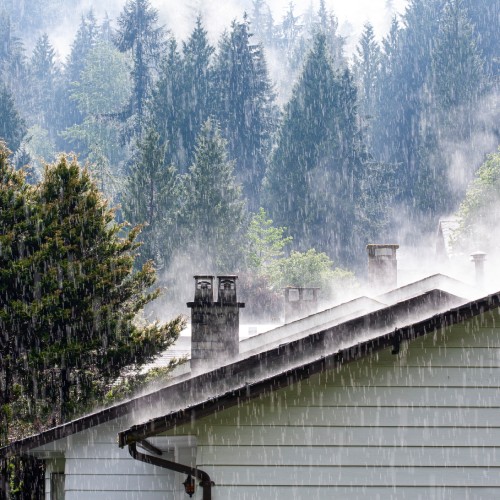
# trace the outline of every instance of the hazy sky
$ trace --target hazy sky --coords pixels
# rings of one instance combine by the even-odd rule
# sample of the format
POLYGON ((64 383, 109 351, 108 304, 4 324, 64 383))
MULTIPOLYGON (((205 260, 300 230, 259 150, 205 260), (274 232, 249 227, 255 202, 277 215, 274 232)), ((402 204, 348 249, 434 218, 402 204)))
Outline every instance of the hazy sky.
MULTIPOLYGON (((201 11, 212 42, 216 41, 222 30, 228 27, 233 19, 240 18, 245 10, 251 12, 252 0, 226 0, 222 1, 208 0, 151 0, 152 5, 159 10, 161 21, 178 39, 185 39, 192 31, 196 15, 201 11)), ((348 50, 354 46, 364 23, 369 21, 374 25, 377 36, 381 39, 387 30, 390 22, 390 17, 387 5, 391 4, 395 12, 402 13, 408 0, 326 0, 327 9, 333 10, 339 20, 342 33, 352 33, 348 40, 348 50)), ((106 11, 111 19, 116 19, 125 4, 125 0, 81 0, 79 8, 73 10, 75 19, 61 25, 60 29, 51 33, 50 37, 52 42, 57 49, 59 56, 64 58, 67 54, 74 35, 74 27, 78 25, 79 19, 82 13, 92 7, 100 19, 106 11)), ((275 22, 281 21, 290 4, 290 0, 268 0, 267 4, 271 7, 275 22)), ((296 14, 304 12, 312 4, 314 9, 318 10, 319 0, 294 0, 296 14)))
MULTIPOLYGON (((164 0, 152 0, 174 33, 181 38, 187 37, 192 29, 193 18, 198 11, 202 12, 206 20, 206 24, 213 37, 218 35, 235 18, 240 18, 244 10, 251 11, 252 1, 248 0, 215 1, 199 0, 186 0, 178 2, 179 7, 170 8, 171 2, 164 0)), ((339 20, 340 26, 345 28, 347 23, 351 24, 355 33, 359 33, 364 23, 370 21, 374 26, 378 36, 382 37, 389 27, 390 21, 387 5, 391 4, 395 12, 403 12, 408 0, 326 0, 327 8, 335 13, 339 20)), ((275 22, 281 21, 288 9, 291 0, 268 0, 268 4, 272 10, 275 22)), ((296 14, 306 11, 312 3, 314 9, 318 10, 320 0, 294 0, 296 14)))

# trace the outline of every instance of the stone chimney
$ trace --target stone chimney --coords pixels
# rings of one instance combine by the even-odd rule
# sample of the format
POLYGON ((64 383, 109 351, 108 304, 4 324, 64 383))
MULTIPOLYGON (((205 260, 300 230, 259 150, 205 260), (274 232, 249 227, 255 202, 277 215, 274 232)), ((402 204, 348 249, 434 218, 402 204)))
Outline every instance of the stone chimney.
POLYGON ((368 260, 368 280, 371 287, 378 291, 383 290, 392 289, 397 287, 397 263, 396 252, 400 245, 394 244, 367 244, 368 260))
POLYGON ((288 287, 284 289, 285 303, 285 324, 295 320, 317 312, 318 306, 318 292, 319 288, 313 287, 288 287))
POLYGON ((186 303, 191 310, 192 339, 191 344, 191 369, 195 371, 217 365, 222 361, 226 361, 237 356, 239 352, 239 309, 245 305, 237 302, 236 285, 237 276, 232 275, 218 276, 218 301, 214 301, 213 285, 214 277, 205 275, 194 276, 195 282, 195 293, 194 302, 186 303))

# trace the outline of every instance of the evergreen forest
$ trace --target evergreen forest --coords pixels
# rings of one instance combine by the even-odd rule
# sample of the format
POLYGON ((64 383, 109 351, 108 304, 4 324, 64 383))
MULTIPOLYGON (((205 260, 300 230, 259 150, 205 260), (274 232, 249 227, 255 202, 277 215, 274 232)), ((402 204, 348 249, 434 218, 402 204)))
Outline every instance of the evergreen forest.
MULTIPOLYGON (((85 401, 107 399, 111 382, 128 366, 140 367, 173 342, 184 324, 181 317, 164 324, 154 322, 185 312, 185 301, 192 299, 192 274, 237 273, 248 314, 276 315, 283 286, 319 286, 330 299, 363 279, 367 243, 417 244, 425 235, 435 233, 440 218, 458 213, 462 220, 460 246, 472 248, 466 237, 487 239, 488 251, 498 251, 493 207, 500 206, 498 147, 500 143, 500 0, 408 0, 400 13, 390 1, 379 1, 391 28, 381 34, 367 21, 359 37, 349 39, 326 0, 290 3, 278 17, 265 0, 246 0, 238 16, 221 31, 215 31, 201 10, 193 9, 188 36, 176 37, 151 0, 122 0, 117 16, 97 15, 94 9, 78 11, 79 21, 67 27, 67 12, 80 4, 69 0, 0 0, 0 261, 0 365, 1 377, 0 443, 67 420, 87 409, 85 401), (54 35, 62 24, 72 35, 65 55, 61 56, 54 35), (475 223, 491 221, 479 231, 475 223)), ((20 464, 29 483, 32 466, 20 464)), ((10 490, 23 487, 14 481, 10 490)))
POLYGON ((249 221, 262 207, 275 226, 284 228, 291 239, 285 252, 315 250, 326 254, 338 266, 358 272, 364 263, 364 245, 370 241, 418 241, 422 232, 434 231, 439 217, 455 212, 480 164, 498 147, 499 4, 498 0, 410 0, 402 13, 393 13, 392 2, 380 3, 393 22, 382 38, 367 21, 352 53, 346 53, 347 38, 340 33, 338 18, 323 0, 302 10, 291 3, 277 20, 264 0, 253 0, 214 41, 202 15, 193 13, 191 33, 186 39, 177 40, 149 0, 126 0, 117 18, 98 18, 93 10, 82 11, 66 58, 59 57, 50 36, 56 22, 64 22, 60 1, 23 2, 23 10, 14 2, 3 0, 0 5, 1 136, 12 153, 11 162, 18 168, 28 167, 30 183, 41 182, 45 164, 53 162, 60 152, 77 154, 79 162, 86 166, 109 205, 117 208, 116 221, 143 225, 139 264, 151 259, 167 283, 170 268, 183 258, 203 254, 209 261, 207 268, 218 271, 246 271, 249 221), (280 81, 272 81, 267 54, 280 61, 280 81))

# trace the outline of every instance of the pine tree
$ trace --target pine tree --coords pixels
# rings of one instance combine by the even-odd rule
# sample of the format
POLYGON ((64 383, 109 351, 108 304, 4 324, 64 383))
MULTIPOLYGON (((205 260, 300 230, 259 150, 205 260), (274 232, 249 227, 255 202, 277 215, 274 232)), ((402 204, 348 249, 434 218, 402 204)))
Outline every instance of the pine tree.
POLYGON ((484 87, 484 74, 476 39, 463 2, 459 0, 451 0, 445 3, 432 0, 411 0, 404 16, 402 30, 393 28, 385 43, 380 84, 380 103, 373 132, 375 153, 382 161, 396 166, 397 188, 397 200, 407 211, 413 223, 434 224, 433 216, 452 210, 455 200, 449 174, 449 159, 442 152, 444 142, 467 139, 473 127, 473 104, 484 87))
POLYGON ((176 40, 172 37, 168 43, 166 53, 161 65, 159 78, 153 90, 152 95, 148 108, 149 119, 153 122, 162 140, 168 144, 167 153, 167 163, 176 165, 180 170, 185 172, 194 159, 196 138, 201 129, 202 125, 209 117, 214 108, 213 97, 213 80, 212 57, 214 49, 208 42, 207 33, 203 26, 201 17, 198 17, 193 31, 187 41, 183 43, 182 52, 179 51, 176 40))
POLYGON ((444 212, 453 209, 466 185, 464 181, 477 165, 471 165, 469 172, 463 172, 461 176, 463 180, 457 179, 450 182, 449 170, 451 166, 446 154, 441 152, 441 145, 447 141, 470 142, 472 136, 481 125, 476 111, 480 98, 488 87, 489 79, 485 71, 486 66, 478 49, 478 38, 470 21, 462 0, 448 0, 445 5, 440 20, 434 49, 431 55, 431 67, 427 85, 430 91, 424 107, 422 120, 424 124, 421 128, 426 134, 432 161, 422 162, 422 184, 419 191, 425 195, 421 197, 430 205, 431 210, 444 212))
POLYGON ((215 70, 216 106, 214 113, 221 125, 222 134, 228 141, 229 156, 236 161, 235 173, 238 180, 243 185, 243 191, 251 207, 256 209, 259 205, 260 187, 265 172, 266 158, 271 146, 271 138, 275 125, 275 117, 274 92, 268 76, 266 63, 262 47, 258 45, 252 45, 248 22, 246 19, 240 23, 233 21, 230 33, 225 33, 221 40, 215 70))
MULTIPOLYGON (((89 12, 81 17, 80 24, 71 47, 70 53, 66 61, 63 78, 63 86, 60 105, 59 107, 60 113, 58 127, 59 130, 63 130, 68 127, 83 122, 84 117, 78 108, 77 102, 70 97, 74 91, 74 84, 80 81, 81 75, 88 55, 95 45, 97 41, 98 33, 98 26, 94 13, 91 9, 89 12)), ((71 145, 73 151, 81 152, 83 147, 74 140, 71 145)), ((59 146, 63 149, 69 149, 69 144, 63 141, 59 141, 59 146)))
POLYGON ((26 332, 18 325, 9 309, 15 308, 20 298, 18 294, 23 290, 19 287, 20 273, 14 263, 23 261, 28 255, 26 248, 31 241, 28 233, 30 213, 34 208, 30 198, 32 194, 31 188, 24 182, 23 174, 10 166, 8 159, 10 152, 4 144, 0 144, 0 243, 2 250, 0 254, 0 399, 2 403, 0 410, 0 445, 8 444, 9 428, 12 422, 11 404, 15 402, 19 394, 14 382, 19 375, 19 359, 26 344, 26 332))
POLYGON ((189 98, 183 84, 183 62, 175 38, 168 40, 166 53, 160 66, 159 77, 152 91, 151 99, 148 106, 148 123, 152 123, 159 134, 161 142, 167 144, 166 163, 176 165, 183 169, 187 168, 188 145, 184 143, 182 134, 186 115, 186 102, 189 98))
POLYGON ((22 139, 26 131, 25 122, 20 116, 16 109, 13 97, 5 85, 0 83, 0 115, 2 119, 0 123, 0 140, 4 141, 10 149, 15 151, 19 148, 22 139))
POLYGON ((221 271, 227 272, 235 268, 238 257, 237 252, 244 215, 244 205, 241 195, 241 190, 235 179, 233 162, 229 161, 226 149, 226 142, 221 136, 220 129, 209 119, 203 126, 197 140, 195 160, 185 181, 186 191, 186 201, 183 208, 183 225, 186 229, 186 242, 192 242, 198 251, 202 249, 207 263, 212 260, 216 268, 221 271))
POLYGON ((178 216, 181 208, 180 201, 183 197, 180 179, 175 168, 166 164, 166 154, 167 144, 161 142, 160 136, 153 128, 149 128, 143 140, 138 146, 137 156, 130 168, 130 174, 127 180, 123 202, 123 211, 125 218, 133 224, 140 224, 144 226, 138 239, 142 242, 139 256, 136 260, 136 265, 140 266, 149 260, 154 260, 158 268, 164 268, 168 265, 172 252, 181 245, 177 229, 178 216))
POLYGON ((378 103, 374 115, 373 133, 371 145, 376 156, 387 162, 394 161, 393 143, 395 139, 391 136, 390 123, 394 128, 399 121, 400 107, 400 103, 394 103, 394 96, 399 94, 400 91, 397 79, 399 59, 399 52, 401 28, 396 16, 392 20, 389 32, 383 40, 381 54, 380 71, 377 90, 378 98, 378 103))
POLYGON ((436 170, 432 156, 436 149, 435 141, 425 124, 425 120, 428 107, 427 97, 428 93, 427 83, 431 72, 432 54, 435 46, 440 16, 440 4, 432 0, 411 0, 403 18, 403 26, 400 30, 395 21, 387 38, 384 43, 384 51, 380 84, 380 101, 377 112, 377 121, 373 128, 374 154, 384 163, 397 166, 395 173, 398 180, 396 200, 408 210, 408 216, 412 218, 412 223, 420 223, 421 219, 430 221, 429 215, 435 214, 439 209, 435 202, 444 201, 448 195, 436 197, 430 194, 429 188, 432 184, 441 185, 439 181, 429 178, 429 172, 436 170))
POLYGON ((88 53, 80 73, 79 81, 72 83, 70 97, 82 118, 81 122, 72 125, 59 133, 70 145, 78 148, 81 158, 90 163, 90 167, 102 193, 110 200, 114 200, 123 187, 123 178, 122 165, 126 158, 126 150, 120 142, 120 125, 114 117, 128 104, 132 88, 129 73, 129 66, 125 54, 120 53, 112 43, 99 40, 88 53))
POLYGON ((66 62, 65 75, 68 82, 76 82, 80 80, 80 75, 84 68, 84 63, 89 52, 94 47, 99 35, 99 29, 95 15, 91 8, 86 14, 81 16, 80 24, 76 33, 75 38, 71 46, 71 50, 66 62))
POLYGON ((286 108, 282 126, 278 136, 277 143, 265 181, 266 199, 270 214, 277 224, 287 226, 293 235, 296 248, 307 250, 312 247, 329 253, 345 262, 349 261, 358 250, 356 246, 356 204, 362 172, 363 151, 357 126, 356 91, 349 73, 335 74, 327 53, 325 35, 316 35, 314 45, 286 108))
POLYGON ((254 34, 259 41, 266 46, 273 44, 274 34, 274 23, 271 10, 268 5, 264 0, 252 0, 252 11, 249 18, 254 34))
MULTIPOLYGON (((279 40, 279 45, 288 57, 286 57, 290 64, 293 62, 292 57, 296 50, 303 27, 299 22, 299 16, 295 15, 294 5, 291 1, 288 6, 288 9, 279 27, 279 31, 280 35, 279 40)), ((300 63, 299 61, 295 60, 295 65, 300 63)))
POLYGON ((490 77, 498 83, 498 78, 500 74, 500 59, 497 54, 500 54, 500 38, 498 34, 500 31, 500 2, 488 0, 463 0, 463 5, 465 9, 477 35, 477 42, 479 51, 483 58, 486 72, 490 77))
POLYGON ((335 16, 333 12, 327 10, 325 3, 325 0, 320 0, 320 4, 313 30, 311 34, 323 33, 326 38, 327 46, 334 68, 337 69, 344 68, 346 65, 344 54, 345 39, 338 34, 339 25, 337 17, 335 16))
POLYGON ((372 128, 374 116, 377 111, 380 70, 380 62, 381 56, 379 46, 375 39, 373 28, 371 24, 366 23, 354 56, 354 63, 353 72, 357 83, 359 104, 359 113, 363 122, 363 126, 366 142, 371 145, 372 141, 372 128))
POLYGON ((158 11, 152 7, 149 0, 127 0, 123 10, 118 19, 118 28, 115 35, 115 42, 118 49, 123 52, 131 51, 133 60, 133 67, 131 72, 134 88, 126 118, 132 118, 131 129, 129 133, 129 137, 136 135, 140 137, 144 124, 146 100, 150 91, 156 66, 163 43, 163 29, 158 26, 158 11))
POLYGON ((245 250, 247 266, 250 271, 262 277, 269 277, 269 271, 279 258, 284 257, 284 247, 291 242, 293 238, 284 236, 286 228, 273 226, 273 221, 267 217, 265 210, 261 207, 258 212, 251 217, 246 237, 247 243, 245 250))
MULTIPOLYGON (((138 245, 135 240, 140 229, 132 229, 124 239, 118 236, 124 227, 114 223, 114 212, 109 209, 86 171, 82 171, 76 162, 62 157, 57 163, 47 168, 41 184, 26 194, 31 210, 24 209, 25 219, 10 225, 15 228, 4 233, 1 300, 1 339, 14 339, 17 351, 12 380, 18 383, 21 391, 30 404, 24 415, 19 415, 20 421, 35 417, 46 424, 66 420, 87 406, 88 402, 100 397, 125 366, 140 365, 151 360, 157 353, 170 345, 176 337, 181 321, 177 320, 162 326, 155 324, 139 326, 134 320, 138 312, 158 295, 158 291, 150 291, 155 279, 155 272, 150 262, 136 272, 132 270, 138 245), (16 280, 7 281, 15 274, 16 280)), ((2 189, 6 199, 23 202, 24 184, 15 185, 12 181, 3 183, 2 189)))
POLYGON ((215 48, 208 42, 207 33, 202 23, 201 16, 196 19, 196 25, 187 42, 183 43, 182 81, 183 91, 183 122, 181 130, 182 140, 186 153, 187 165, 193 161, 196 138, 203 124, 209 117, 209 113, 213 105, 213 77, 212 58, 215 48))
POLYGON ((52 117, 56 104, 56 95, 59 76, 59 69, 57 66, 55 58, 55 50, 50 42, 47 34, 43 34, 38 40, 33 51, 30 63, 30 82, 32 93, 30 116, 30 121, 39 125, 48 130, 54 139, 56 134, 52 117))
POLYGON ((0 71, 1 79, 7 86, 11 92, 16 92, 20 93, 19 85, 24 81, 26 72, 24 47, 21 39, 15 33, 12 27, 11 18, 4 10, 0 14, 0 71))
POLYGON ((436 41, 436 45, 432 55, 432 77, 434 98, 442 110, 448 110, 465 105, 470 114, 474 105, 485 86, 484 64, 478 49, 477 37, 467 15, 463 1, 459 0, 448 0, 445 6, 436 41))

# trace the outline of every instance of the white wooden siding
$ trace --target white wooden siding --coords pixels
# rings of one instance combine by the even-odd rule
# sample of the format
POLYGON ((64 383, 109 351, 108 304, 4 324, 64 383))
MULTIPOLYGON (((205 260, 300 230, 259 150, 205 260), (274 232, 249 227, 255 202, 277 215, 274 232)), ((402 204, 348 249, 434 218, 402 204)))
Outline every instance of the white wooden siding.
MULTIPOLYGON (((296 384, 292 387, 178 428, 168 434, 195 434, 198 440, 197 465, 208 472, 216 484, 213 490, 213 500, 272 500, 391 499, 477 499, 500 498, 500 329, 493 328, 495 323, 500 326, 498 315, 488 314, 487 319, 477 319, 401 346, 401 354, 391 355, 390 349, 296 384)), ((200 490, 195 498, 202 499, 200 490)))
MULTIPOLYGON (((133 500, 137 499, 146 500, 176 500, 181 498, 181 491, 184 496, 182 483, 184 477, 162 468, 154 466, 132 459, 127 449, 120 449, 117 444, 117 432, 125 427, 127 423, 122 419, 76 434, 68 439, 65 455, 65 500, 133 500)), ((173 454, 164 457, 174 459, 173 454)))
POLYGON ((133 460, 128 453, 127 449, 119 449, 116 443, 116 425, 110 424, 105 424, 86 432, 77 434, 71 438, 66 452, 65 481, 65 500, 81 500, 91 498, 98 498, 95 493, 105 494, 106 498, 113 500, 122 498, 159 498, 153 494, 167 490, 170 477, 166 477, 167 471, 133 460), (142 497, 142 492, 149 496, 142 497))

